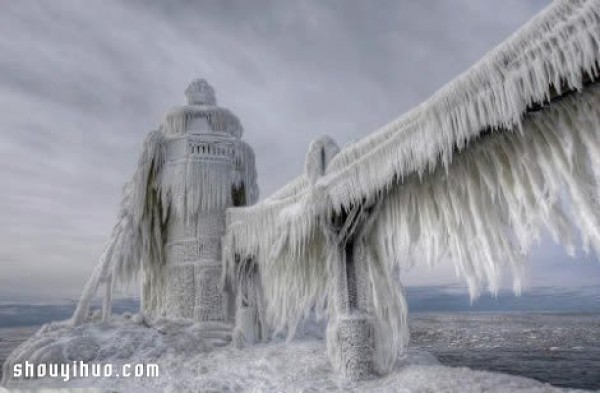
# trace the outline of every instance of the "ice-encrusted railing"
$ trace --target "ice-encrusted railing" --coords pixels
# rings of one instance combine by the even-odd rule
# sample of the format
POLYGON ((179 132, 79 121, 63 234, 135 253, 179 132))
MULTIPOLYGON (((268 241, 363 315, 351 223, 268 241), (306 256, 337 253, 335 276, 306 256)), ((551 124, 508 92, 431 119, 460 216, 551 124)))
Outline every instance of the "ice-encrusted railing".
MULTIPOLYGON (((470 69, 411 112, 364 139, 347 146, 327 162, 310 157, 326 153, 321 148, 309 149, 306 172, 261 204, 242 209, 231 209, 228 214, 228 241, 232 248, 229 254, 258 259, 270 325, 293 334, 296 324, 315 308, 328 316, 332 326, 343 320, 350 330, 364 338, 375 337, 374 352, 375 371, 386 372, 393 366, 396 353, 407 338, 406 309, 397 271, 419 263, 433 265, 442 259, 451 259, 458 275, 466 279, 472 299, 483 289, 497 291, 502 271, 509 268, 515 276, 515 289, 518 293, 526 254, 544 229, 570 252, 574 250, 575 229, 580 234, 584 251, 600 251, 600 161, 600 90, 595 85, 600 57, 600 2, 596 0, 564 1, 557 1, 470 69), (361 281, 344 275, 359 267, 365 259, 372 307, 368 312, 375 324, 372 330, 336 310, 336 292, 351 298, 354 292, 346 290, 349 283, 361 281), (374 220, 362 241, 343 234, 358 233, 371 216, 374 220), (575 208, 565 213, 564 195, 575 208), (315 177, 312 168, 322 168, 322 173, 315 177)), ((356 336, 340 329, 329 339, 333 364, 351 376, 362 376, 361 359, 344 356, 358 348, 356 336)))

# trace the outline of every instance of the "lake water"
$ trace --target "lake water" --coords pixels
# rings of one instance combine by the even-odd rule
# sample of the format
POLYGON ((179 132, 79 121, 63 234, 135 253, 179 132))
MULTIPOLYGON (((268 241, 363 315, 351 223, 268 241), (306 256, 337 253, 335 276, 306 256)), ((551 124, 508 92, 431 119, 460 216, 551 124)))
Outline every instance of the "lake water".
POLYGON ((600 390, 600 314, 539 314, 505 313, 499 314, 487 313, 471 314, 441 313, 433 314, 426 313, 413 315, 409 320, 411 327, 411 346, 418 347, 432 353, 444 365, 499 372, 528 377, 557 386, 595 390, 600 390))

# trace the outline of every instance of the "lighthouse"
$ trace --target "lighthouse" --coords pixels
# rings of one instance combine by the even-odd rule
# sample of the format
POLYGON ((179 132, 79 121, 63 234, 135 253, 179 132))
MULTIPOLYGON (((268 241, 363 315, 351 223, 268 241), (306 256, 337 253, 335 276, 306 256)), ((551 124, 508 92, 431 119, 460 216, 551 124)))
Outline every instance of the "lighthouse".
POLYGON ((241 140, 243 129, 237 117, 228 110, 217 106, 214 89, 203 79, 193 80, 185 92, 187 104, 173 109, 167 113, 162 128, 165 139, 165 159, 162 176, 163 189, 170 190, 167 199, 171 201, 166 222, 164 253, 166 272, 166 316, 173 318, 187 318, 202 321, 226 321, 232 319, 234 301, 222 288, 221 239, 225 232, 225 210, 231 206, 239 206, 254 203, 258 197, 253 150, 241 140))
POLYGON ((110 320, 112 292, 115 282, 127 282, 139 277, 141 281, 141 315, 150 320, 157 318, 184 319, 199 322, 216 322, 230 326, 234 323, 237 288, 223 286, 222 239, 226 229, 225 214, 227 207, 253 205, 259 198, 254 153, 250 146, 242 140, 243 129, 239 120, 231 111, 218 106, 214 89, 202 78, 191 82, 185 91, 187 103, 168 111, 159 127, 148 134, 143 144, 136 171, 130 181, 126 183, 117 220, 108 243, 84 289, 71 321, 74 326, 87 321, 90 303, 100 285, 105 287, 102 317, 105 322, 110 320))

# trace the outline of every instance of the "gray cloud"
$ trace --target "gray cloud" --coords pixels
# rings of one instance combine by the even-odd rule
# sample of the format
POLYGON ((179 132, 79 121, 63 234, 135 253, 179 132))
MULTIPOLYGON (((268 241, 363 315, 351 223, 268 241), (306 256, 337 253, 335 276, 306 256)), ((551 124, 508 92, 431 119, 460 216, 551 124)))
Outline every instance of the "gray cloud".
MULTIPOLYGON (((166 109, 183 102, 183 90, 192 78, 203 76, 215 86, 220 104, 234 110, 246 128, 245 138, 256 150, 261 194, 267 195, 300 172, 308 143, 318 135, 329 134, 342 144, 364 136, 427 98, 543 8, 548 1, 493 0, 413 1, 316 1, 292 2, 270 1, 101 1, 28 1, 2 3, 0 17, 0 126, 0 174, 4 192, 0 193, 0 296, 18 295, 73 296, 80 290, 109 233, 120 196, 121 186, 132 173, 144 135, 158 124, 166 109)), ((424 274, 418 280, 437 281, 424 274)))

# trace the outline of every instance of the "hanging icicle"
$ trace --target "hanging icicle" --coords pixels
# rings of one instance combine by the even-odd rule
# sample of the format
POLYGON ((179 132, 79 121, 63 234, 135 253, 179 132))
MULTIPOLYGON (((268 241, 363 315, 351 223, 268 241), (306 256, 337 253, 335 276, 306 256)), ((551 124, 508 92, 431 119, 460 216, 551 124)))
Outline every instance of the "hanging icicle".
POLYGON ((600 87, 594 86, 600 54, 600 0, 565 1, 557 1, 483 59, 420 106, 366 138, 342 149, 317 179, 311 158, 305 173, 256 206, 228 210, 228 257, 256 258, 259 264, 270 324, 293 335, 296 324, 314 309, 334 315, 331 310, 325 311, 334 275, 330 261, 337 260, 323 225, 334 215, 346 214, 356 206, 368 206, 382 199, 381 209, 363 245, 377 326, 386 331, 380 337, 376 362, 381 371, 392 366, 398 349, 407 342, 406 305, 398 279, 398 269, 424 263, 432 266, 442 260, 451 260, 458 274, 466 279, 473 299, 484 289, 497 291, 502 270, 509 269, 513 274, 515 292, 520 290, 525 255, 545 229, 572 254, 576 230, 582 238, 584 250, 600 251, 600 164, 600 87), (565 190, 574 208, 569 212, 563 211, 565 190))

